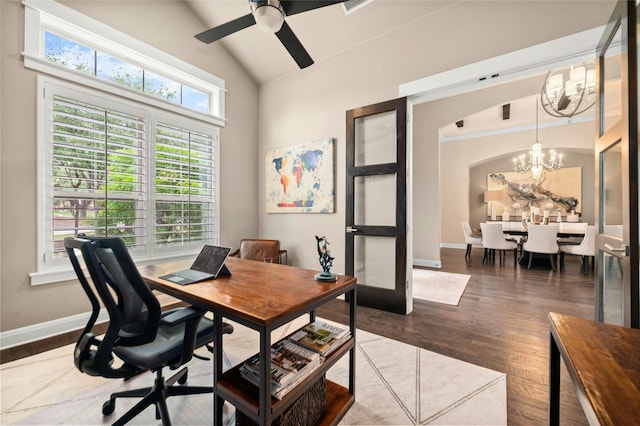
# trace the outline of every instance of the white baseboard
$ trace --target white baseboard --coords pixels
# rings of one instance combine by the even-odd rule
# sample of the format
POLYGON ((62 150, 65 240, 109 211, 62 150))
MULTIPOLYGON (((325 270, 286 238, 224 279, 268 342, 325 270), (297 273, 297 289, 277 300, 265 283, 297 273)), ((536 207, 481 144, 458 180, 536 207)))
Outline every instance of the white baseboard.
POLYGON ((440 246, 442 248, 448 248, 461 249, 465 249, 466 251, 466 244, 454 243, 441 243, 440 246))
POLYGON ((435 268, 441 268, 442 266, 441 261, 439 260, 433 260, 415 259, 414 257, 413 261, 413 265, 415 266, 419 266, 435 268))
MULTIPOLYGON (((0 333, 0 350, 2 350, 55 336, 72 331, 83 329, 90 317, 90 313, 84 313, 41 323, 12 330, 5 331, 0 333)), ((96 323, 100 323, 108 321, 108 316, 106 310, 102 309, 96 323)))

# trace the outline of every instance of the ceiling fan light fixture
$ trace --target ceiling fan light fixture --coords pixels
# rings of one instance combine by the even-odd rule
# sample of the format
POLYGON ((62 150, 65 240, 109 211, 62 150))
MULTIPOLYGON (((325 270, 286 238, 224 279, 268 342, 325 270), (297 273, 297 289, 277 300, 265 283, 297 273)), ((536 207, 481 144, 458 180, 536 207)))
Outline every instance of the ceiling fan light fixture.
POLYGON ((250 0, 251 9, 257 25, 263 31, 271 33, 277 33, 281 28, 284 22, 285 14, 279 0, 262 0, 258 1, 250 0))

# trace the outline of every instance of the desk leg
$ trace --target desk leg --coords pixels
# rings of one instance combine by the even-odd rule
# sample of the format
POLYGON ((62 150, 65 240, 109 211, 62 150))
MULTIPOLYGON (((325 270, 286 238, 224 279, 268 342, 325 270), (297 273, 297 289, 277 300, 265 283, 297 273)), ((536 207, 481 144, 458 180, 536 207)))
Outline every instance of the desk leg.
POLYGON ((271 425, 271 392, 270 367, 271 353, 270 349, 271 343, 271 330, 263 328, 259 330, 260 336, 260 378, 259 401, 259 425, 271 425))
POLYGON ((560 354, 559 349, 552 334, 550 336, 549 367, 549 424, 553 426, 559 426, 560 395, 560 354))
POLYGON ((223 333, 222 316, 218 314, 214 314, 214 327, 215 332, 214 345, 214 355, 213 360, 214 364, 213 373, 214 401, 214 425, 218 426, 222 426, 223 422, 223 413, 224 399, 218 396, 216 390, 218 380, 222 377, 223 367, 223 351, 222 340, 223 333))
MULTIPOLYGON (((356 358, 356 349, 355 347, 350 350, 349 357, 349 391, 355 399, 355 380, 356 358)), ((348 297, 350 304, 349 308, 350 312, 350 330, 354 339, 356 339, 357 344, 356 333, 356 288, 349 293, 350 297, 348 297)))

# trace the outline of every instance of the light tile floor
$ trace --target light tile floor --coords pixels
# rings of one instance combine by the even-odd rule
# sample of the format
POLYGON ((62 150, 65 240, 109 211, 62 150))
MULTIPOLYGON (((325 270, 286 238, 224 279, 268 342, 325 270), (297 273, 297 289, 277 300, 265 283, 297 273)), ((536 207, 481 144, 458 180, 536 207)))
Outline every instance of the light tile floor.
MULTIPOLYGON (((506 375, 392 340, 358 330, 356 357, 356 402, 340 423, 346 425, 486 424, 491 425, 506 424, 506 375)), ((154 378, 147 373, 127 382, 83 375, 74 368, 72 354, 73 346, 67 346, 27 358, 4 364, 0 367, 0 424, 78 424, 87 425, 112 423, 118 415, 126 411, 136 401, 118 400, 115 414, 104 418, 101 413, 102 404, 112 391, 149 385, 154 378)), ((169 408, 174 424, 212 424, 212 400, 210 395, 169 398, 169 408)), ((235 324, 234 334, 225 336, 225 354, 225 365, 228 367, 256 353, 258 335, 254 331, 235 324)), ((194 359, 190 362, 189 385, 211 385, 212 363, 194 359)), ((337 383, 348 386, 346 355, 327 373, 327 378, 337 383)), ((154 417, 154 410, 150 408, 134 419, 131 424, 158 424, 154 417)), ((273 333, 274 341, 287 334, 307 319, 302 319, 273 333)), ((228 404, 225 408, 225 418, 228 425, 234 423, 234 409, 228 404)))

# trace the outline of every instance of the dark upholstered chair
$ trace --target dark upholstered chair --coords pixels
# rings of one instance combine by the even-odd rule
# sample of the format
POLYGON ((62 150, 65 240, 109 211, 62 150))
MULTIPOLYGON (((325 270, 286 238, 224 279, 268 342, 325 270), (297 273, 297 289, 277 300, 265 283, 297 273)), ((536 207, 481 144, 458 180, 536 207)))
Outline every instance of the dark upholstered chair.
POLYGON ((239 257, 239 258, 273 263, 288 264, 287 251, 280 249, 280 240, 258 239, 242 239, 240 243, 240 247, 229 256, 239 257))
MULTIPOLYGON (((113 393, 101 408, 104 416, 114 413, 116 397, 137 397, 144 398, 116 421, 113 425, 123 425, 131 420, 149 406, 155 406, 156 419, 161 419, 164 426, 171 424, 165 398, 172 396, 213 392, 211 387, 174 386, 175 381, 183 385, 187 380, 187 368, 183 367, 177 374, 165 381, 162 372, 163 368, 178 369, 191 359, 195 348, 211 343, 214 338, 214 322, 204 317, 205 311, 194 307, 181 308, 162 312, 159 302, 139 273, 122 240, 118 238, 99 238, 79 237, 65 239, 65 247, 78 278, 92 305, 92 311, 89 321, 78 339, 74 352, 75 365, 82 372, 92 376, 128 379, 146 371, 153 371, 156 375, 153 387, 113 393), (101 307, 101 302, 109 315, 108 329, 100 339, 92 332, 101 307), (80 256, 84 262, 90 281, 80 264, 80 256), (113 362, 117 356, 122 362, 113 362)), ((229 333, 233 331, 232 326, 224 324, 224 332, 229 333)))

